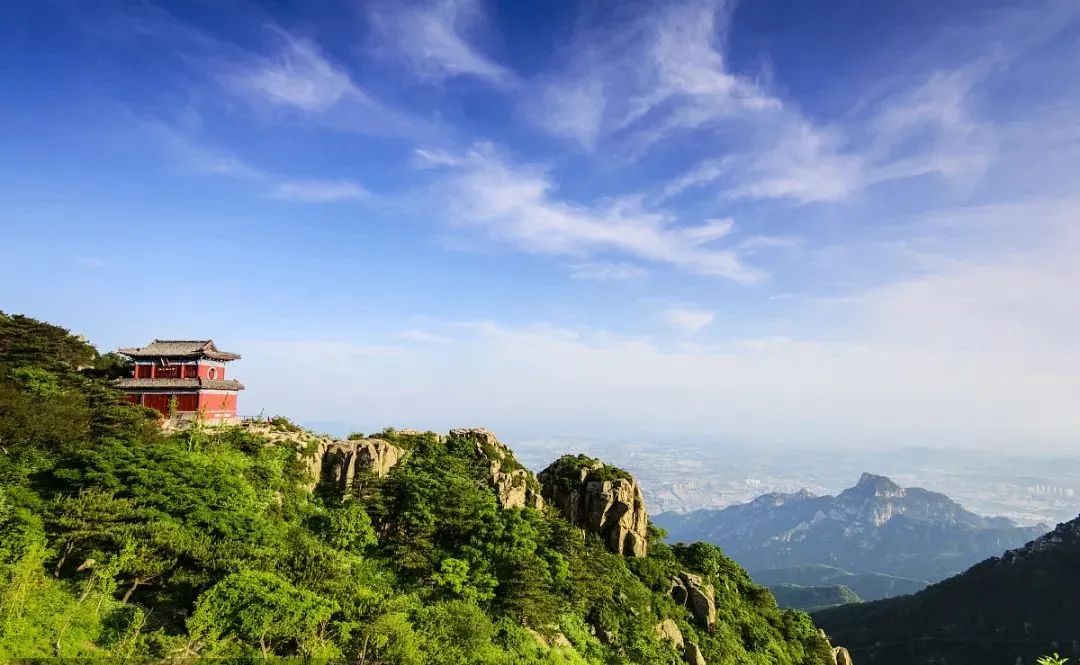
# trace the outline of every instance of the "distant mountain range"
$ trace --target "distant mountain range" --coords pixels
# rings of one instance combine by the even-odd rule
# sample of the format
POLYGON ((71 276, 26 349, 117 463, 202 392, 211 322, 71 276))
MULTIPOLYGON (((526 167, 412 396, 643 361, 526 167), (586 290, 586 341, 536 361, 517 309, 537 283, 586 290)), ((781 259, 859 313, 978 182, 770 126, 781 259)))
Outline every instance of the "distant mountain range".
POLYGON ((908 665, 914 663, 947 663, 951 665, 1032 664, 1040 656, 1055 652, 1074 661, 1080 660, 1080 516, 1021 547, 982 562, 960 574, 913 595, 823 610, 813 615, 816 624, 824 628, 832 640, 848 647, 855 662, 882 665, 908 665))
MULTIPOLYGON (((752 572, 755 582, 771 587, 782 605, 808 610, 823 607, 826 603, 811 604, 806 602, 799 602, 800 597, 789 590, 780 591, 781 587, 797 587, 813 589, 829 589, 837 597, 844 597, 841 588, 850 589, 858 598, 852 602, 863 600, 875 600, 914 593, 926 587, 928 582, 880 573, 852 573, 835 567, 819 564, 810 564, 785 568, 767 569, 752 572), (781 601, 782 596, 791 602, 781 601)), ((806 597, 816 601, 816 596, 808 595, 806 597)))
MULTIPOLYGON (((960 572, 976 562, 1022 544, 1046 532, 1047 526, 1022 527, 1003 517, 986 518, 969 511, 945 495, 920 488, 903 488, 886 477, 864 472, 856 485, 835 496, 816 496, 805 490, 791 494, 767 493, 750 502, 717 510, 701 510, 686 514, 663 513, 654 518, 654 522, 668 531, 671 541, 705 540, 716 544, 751 572, 821 564, 857 574, 876 573, 908 579, 897 588, 883 593, 915 591, 910 583, 937 581, 960 572)), ((866 599, 883 597, 876 592, 864 596, 848 581, 828 583, 819 578, 803 578, 803 582, 815 586, 846 584, 866 599)))
POLYGON ((847 604, 862 602, 862 598, 846 585, 819 586, 805 586, 786 583, 769 586, 779 606, 811 611, 847 604))

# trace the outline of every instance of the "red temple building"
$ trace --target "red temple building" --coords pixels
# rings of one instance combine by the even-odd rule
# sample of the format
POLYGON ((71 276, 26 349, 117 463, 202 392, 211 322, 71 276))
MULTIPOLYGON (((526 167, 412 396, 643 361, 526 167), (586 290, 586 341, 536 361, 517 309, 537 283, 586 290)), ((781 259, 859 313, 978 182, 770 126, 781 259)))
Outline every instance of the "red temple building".
POLYGON ((132 359, 134 366, 131 378, 117 379, 117 384, 131 402, 155 409, 176 421, 193 420, 200 417, 207 423, 228 423, 237 421, 237 394, 245 388, 239 381, 226 378, 226 363, 239 359, 241 355, 219 351, 211 340, 155 340, 143 348, 121 348, 118 352, 132 359))

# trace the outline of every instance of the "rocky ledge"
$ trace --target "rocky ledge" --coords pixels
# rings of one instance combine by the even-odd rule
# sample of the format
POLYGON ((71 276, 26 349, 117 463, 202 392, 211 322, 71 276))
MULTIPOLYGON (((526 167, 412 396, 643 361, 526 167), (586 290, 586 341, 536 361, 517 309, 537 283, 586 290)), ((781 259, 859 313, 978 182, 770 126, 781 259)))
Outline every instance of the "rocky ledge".
POLYGON ((647 554, 647 533, 648 517, 641 489, 629 473, 584 455, 575 456, 565 455, 554 462, 538 475, 544 500, 558 511, 572 524, 600 536, 610 551, 627 556, 642 557, 647 554))
POLYGON ((489 483, 496 493, 502 507, 508 509, 528 507, 540 509, 543 505, 543 499, 540 492, 540 486, 534 474, 519 463, 511 450, 496 438, 493 432, 483 428, 457 428, 450 431, 449 436, 468 439, 475 442, 477 455, 482 459, 487 461, 489 472, 489 483))

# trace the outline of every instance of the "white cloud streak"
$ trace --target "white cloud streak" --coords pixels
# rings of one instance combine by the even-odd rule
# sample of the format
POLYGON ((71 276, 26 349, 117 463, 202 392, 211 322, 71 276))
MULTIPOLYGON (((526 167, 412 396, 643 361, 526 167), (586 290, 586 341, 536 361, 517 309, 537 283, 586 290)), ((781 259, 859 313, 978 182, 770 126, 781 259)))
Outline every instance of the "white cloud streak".
POLYGON ((364 188, 355 182, 347 181, 299 181, 297 182, 285 182, 279 183, 272 194, 274 198, 304 202, 320 203, 364 200, 370 195, 364 188))
POLYGON ((570 275, 573 279, 589 280, 603 282, 634 280, 646 276, 649 271, 643 267, 629 262, 585 262, 572 265, 570 275))
MULTIPOLYGON (((730 336, 699 314, 694 344, 582 327, 467 321, 430 324, 442 341, 435 349, 422 338, 409 349, 383 355, 363 352, 376 344, 358 344, 358 351, 307 344, 302 355, 285 345, 269 353, 255 345, 245 362, 280 369, 299 358, 326 368, 316 376, 299 372, 278 387, 272 377, 250 391, 268 406, 287 406, 311 419, 333 419, 360 403, 380 421, 356 423, 369 428, 388 424, 446 429, 461 423, 481 423, 499 430, 537 435, 559 430, 611 438, 645 432, 666 436, 707 435, 719 440, 780 444, 861 446, 910 444, 1012 449, 1021 441, 1026 449, 1071 451, 1080 432, 1080 412, 1074 406, 1080 390, 1080 294, 1063 286, 1080 282, 1080 269, 1072 259, 1080 241, 1075 231, 1060 225, 1050 240, 1057 246, 1045 253, 973 260, 866 290, 827 311, 805 312, 809 320, 791 320, 791 335, 730 336), (824 315, 837 322, 831 340, 796 333, 824 315), (408 381, 374 383, 354 380, 367 375, 405 376, 408 381)), ((1065 203, 1052 208, 1058 221, 1075 224, 1077 208, 1065 203)), ((986 209, 977 214, 985 220, 1014 211, 986 209)))
POLYGON ((715 313, 709 310, 698 307, 683 305, 678 305, 665 308, 659 314, 661 320, 666 324, 686 334, 694 334, 699 332, 714 321, 715 313))
POLYGON ((669 214, 647 210, 636 200, 616 200, 600 206, 586 206, 562 201, 554 196, 554 184, 543 170, 509 163, 488 146, 478 146, 462 157, 426 152, 426 159, 432 166, 448 166, 452 172, 443 185, 455 218, 461 226, 482 229, 492 237, 529 252, 582 259, 610 253, 656 264, 665 264, 692 273, 726 278, 739 282, 753 282, 764 276, 757 270, 743 264, 735 252, 713 246, 731 229, 731 220, 711 220, 699 226, 680 226, 669 214))
POLYGON ((481 5, 475 0, 432 0, 423 2, 383 2, 370 5, 370 19, 376 34, 386 49, 401 58, 419 78, 435 82, 458 76, 474 77, 499 86, 512 84, 516 78, 512 72, 482 53, 470 40, 470 35, 484 20, 481 5))
POLYGON ((252 165, 231 152, 208 144, 175 127, 159 122, 141 122, 140 129, 159 144, 167 155, 185 169, 202 175, 222 177, 252 183, 266 191, 269 198, 310 203, 327 203, 365 200, 371 195, 361 184, 354 181, 338 179, 317 179, 291 180, 252 165))

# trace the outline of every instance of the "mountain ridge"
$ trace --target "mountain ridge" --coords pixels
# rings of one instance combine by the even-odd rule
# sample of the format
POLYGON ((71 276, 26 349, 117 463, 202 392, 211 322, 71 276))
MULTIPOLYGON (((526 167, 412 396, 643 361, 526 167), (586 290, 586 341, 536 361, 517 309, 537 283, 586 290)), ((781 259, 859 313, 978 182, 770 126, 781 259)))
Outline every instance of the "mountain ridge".
POLYGON ((912 595, 815 611, 812 616, 830 635, 846 644, 856 661, 890 665, 905 665, 916 662, 952 663, 956 665, 980 665, 993 662, 1031 664, 1044 654, 1055 652, 1072 659, 1080 658, 1080 625, 1077 621, 1080 603, 1080 516, 1018 547, 978 563, 962 573, 935 584, 912 595))
POLYGON ((833 566, 854 573, 880 573, 919 580, 936 581, 956 573, 979 560, 1018 545, 1045 532, 1046 526, 1022 527, 1003 517, 983 517, 967 510, 946 495, 917 487, 903 488, 885 476, 864 472, 855 485, 835 495, 815 495, 805 490, 793 493, 767 493, 747 502, 718 510, 707 509, 681 515, 662 513, 653 519, 676 540, 700 539, 717 544, 751 571, 814 564, 833 566))
POLYGON ((773 596, 717 547, 703 543, 669 545, 649 522, 643 495, 631 473, 586 456, 565 455, 534 475, 489 430, 461 427, 445 434, 393 429, 339 439, 310 432, 279 416, 210 427, 196 420, 180 430, 165 428, 161 412, 126 401, 109 379, 132 371, 122 358, 103 354, 62 328, 0 313, 0 661, 217 662, 345 662, 394 665, 579 665, 768 662, 780 665, 835 665, 847 652, 830 644, 805 613, 778 607, 773 596))

